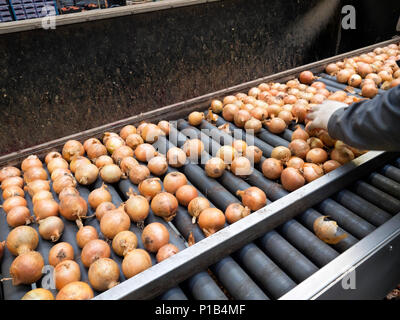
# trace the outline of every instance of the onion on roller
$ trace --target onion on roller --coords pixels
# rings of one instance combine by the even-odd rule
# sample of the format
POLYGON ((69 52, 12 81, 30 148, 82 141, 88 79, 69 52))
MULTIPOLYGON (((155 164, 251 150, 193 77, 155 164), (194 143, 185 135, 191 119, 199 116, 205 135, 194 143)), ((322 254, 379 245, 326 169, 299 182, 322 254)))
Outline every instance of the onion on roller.
POLYGON ((147 143, 142 143, 144 144, 141 144, 135 149, 134 154, 137 160, 142 162, 146 162, 158 154, 155 149, 152 145, 147 143))
POLYGON ((130 252, 131 251, 137 248, 138 242, 138 240, 136 236, 133 232, 129 231, 120 231, 114 238, 112 242, 112 247, 115 253, 120 256, 124 256, 130 252))
POLYGON ((86 150, 88 156, 91 160, 95 161, 102 156, 106 156, 107 155, 107 151, 106 147, 102 144, 101 143, 97 143, 92 145, 86 150))
POLYGON ((250 161, 245 157, 236 157, 232 162, 230 169, 233 174, 240 177, 246 177, 252 174, 253 170, 253 168, 250 161))
POLYGON ((329 244, 337 244, 348 236, 347 234, 343 234, 339 235, 338 232, 338 226, 336 222, 334 221, 329 220, 328 217, 322 216, 321 216, 314 221, 313 227, 314 231, 318 238, 325 242, 329 244))
POLYGON ((235 113, 234 118, 234 120, 233 120, 236 126, 243 129, 247 121, 249 121, 251 118, 249 111, 245 110, 242 109, 235 113))
POLYGON ((70 161, 74 158, 73 157, 79 156, 83 156, 85 152, 83 145, 78 141, 74 140, 68 140, 64 145, 62 151, 62 155, 65 160, 70 161))
POLYGON ((141 238, 144 246, 147 251, 155 253, 164 245, 168 244, 169 240, 169 233, 167 229, 164 225, 160 223, 155 222, 147 225, 143 230, 141 238))
POLYGON ((238 156, 237 151, 231 146, 229 146, 225 145, 227 146, 222 146, 218 151, 216 155, 216 157, 221 158, 224 162, 226 164, 231 164, 234 159, 238 156))
POLYGON ((24 189, 28 191, 29 194, 32 198, 37 192, 44 191, 50 191, 50 182, 47 180, 35 180, 33 181, 28 183, 24 189))
POLYGON ((85 200, 80 196, 72 195, 67 195, 60 201, 59 206, 59 210, 61 215, 66 219, 71 221, 80 220, 81 218, 86 216, 87 212, 87 204, 85 200))
POLYGON ((89 300, 93 298, 94 296, 93 290, 91 288, 87 283, 79 281, 75 281, 77 282, 72 282, 64 286, 59 292, 56 297, 56 300, 89 300))
POLYGON ((23 178, 15 176, 13 177, 9 177, 4 179, 1 184, 1 189, 4 190, 12 186, 17 186, 21 188, 23 187, 24 183, 24 182, 23 178))
POLYGON ((162 192, 160 193, 159 193, 152 199, 151 204, 151 208, 155 215, 156 215, 163 218, 164 220, 168 222, 172 220, 175 216, 178 208, 178 202, 175 196, 172 194, 168 192, 162 192))
POLYGON ((101 203, 106 202, 111 202, 112 198, 111 194, 110 193, 107 189, 107 185, 103 183, 101 187, 93 190, 94 191, 91 191, 88 197, 88 201, 90 205, 93 209, 96 209, 101 203))
POLYGON ((317 164, 321 164, 327 161, 328 159, 328 153, 324 150, 321 148, 314 148, 309 151, 306 156, 306 161, 312 163, 317 164))
POLYGON ((100 221, 100 229, 104 236, 108 239, 114 239, 115 235, 122 231, 129 230, 130 226, 130 218, 126 212, 118 208, 109 211, 104 214, 100 221))
POLYGON ((13 228, 20 226, 27 225, 33 222, 33 218, 30 214, 30 212, 28 208, 24 206, 16 206, 18 207, 13 207, 8 213, 6 219, 9 226, 13 228))
POLYGON ((75 261, 71 260, 64 260, 56 265, 54 269, 54 277, 56 288, 57 290, 61 290, 64 287, 70 283, 77 282, 75 281, 80 281, 81 277, 81 274, 79 266, 75 261))
POLYGON ((300 73, 299 78, 300 82, 304 84, 310 85, 314 80, 315 78, 312 72, 310 71, 304 71, 300 73))
POLYGON ((284 132, 287 127, 286 122, 282 119, 278 117, 279 118, 272 118, 274 119, 264 121, 264 123, 267 127, 269 131, 275 134, 279 134, 283 132, 284 132))
POLYGON ((222 113, 223 118, 227 121, 232 122, 234 119, 236 113, 239 112, 239 108, 237 105, 233 104, 228 104, 224 106, 222 113))
POLYGON ((149 178, 150 176, 150 171, 147 166, 141 165, 136 165, 131 168, 129 172, 129 178, 132 183, 136 184, 136 185, 149 178))
POLYGON ((139 163, 135 158, 131 157, 126 157, 122 159, 119 165, 123 175, 123 176, 121 177, 126 178, 129 176, 129 172, 133 166, 139 165, 139 163))
POLYGON ((36 217, 37 221, 48 218, 48 217, 53 216, 58 216, 60 210, 59 205, 54 199, 44 199, 46 200, 41 200, 36 202, 33 207, 33 211, 36 217))
POLYGON ((39 221, 39 226, 38 230, 41 237, 46 240, 50 240, 54 242, 58 241, 61 236, 64 229, 64 224, 62 220, 58 217, 56 216, 50 216, 46 218, 39 221))
POLYGON ((245 141, 241 140, 234 140, 233 144, 232 142, 232 147, 236 150, 239 155, 244 155, 246 151, 247 145, 247 143, 245 141))
POLYGON ((81 260, 84 266, 88 268, 95 261, 101 258, 109 258, 111 253, 111 251, 110 247, 106 241, 98 239, 94 239, 94 240, 89 241, 83 248, 81 252, 81 260))
POLYGON ((140 182, 140 183, 138 187, 140 194, 144 196, 149 202, 154 196, 162 191, 162 184, 160 179, 158 178, 150 178, 140 182))
POLYGON ((89 281, 92 287, 96 290, 101 292, 109 289, 119 284, 119 274, 120 272, 118 264, 113 260, 109 258, 100 258, 92 263, 89 268, 88 275, 89 281))
POLYGON ((130 134, 126 139, 126 143, 131 149, 136 150, 136 148, 140 145, 144 143, 144 141, 142 137, 138 134, 130 134))
POLYGON ((190 114, 189 113, 188 120, 189 124, 193 126, 197 126, 201 124, 205 117, 204 113, 195 111, 190 114))
POLYGON ((148 123, 144 121, 142 121, 137 128, 137 132, 136 133, 140 135, 141 135, 143 130, 149 123, 148 123))
POLYGON ((39 242, 39 238, 38 234, 34 228, 27 226, 19 226, 10 231, 7 237, 6 244, 7 248, 12 254, 16 256, 30 251, 35 250, 39 242))
POLYGON ((220 158, 218 157, 214 157, 216 158, 211 158, 207 161, 205 165, 205 169, 206 175, 212 178, 218 178, 222 176, 224 174, 226 166, 225 162, 220 158))
POLYGON ((59 194, 58 197, 60 201, 66 196, 68 195, 72 195, 79 196, 80 194, 78 190, 74 187, 67 187, 63 189, 62 190, 59 194))
POLYGON ((190 139, 192 140, 187 140, 184 144, 182 148, 184 152, 185 152, 187 157, 194 160, 199 158, 204 150, 204 145, 202 141, 198 139, 190 139))
POLYGON ((134 153, 133 149, 126 145, 124 145, 115 150, 112 154, 112 159, 113 159, 115 163, 119 165, 123 158, 128 157, 133 157, 134 153))
POLYGON ((53 182, 59 178, 60 177, 64 175, 71 175, 71 171, 68 169, 56 168, 51 175, 51 179, 53 182))
POLYGON ((156 258, 157 262, 160 263, 160 262, 165 260, 173 255, 174 255, 179 252, 179 249, 174 245, 170 243, 168 243, 160 248, 157 253, 156 258))
POLYGON ((319 138, 313 137, 309 139, 308 138, 307 142, 309 145, 311 149, 319 148, 322 149, 324 148, 324 144, 323 143, 319 138))
POLYGON ((304 160, 300 158, 296 157, 291 157, 287 163, 286 164, 287 167, 296 168, 294 169, 302 170, 304 165, 304 160))
POLYGON ((281 146, 274 148, 271 154, 271 158, 273 158, 279 160, 283 162, 287 162, 291 157, 291 152, 288 148, 281 146))
POLYGON ((186 162, 186 158, 187 160, 186 153, 181 149, 176 147, 172 147, 174 148, 169 149, 166 156, 168 164, 172 167, 177 168, 182 167, 186 162))
POLYGON ((22 206, 27 206, 27 202, 24 197, 18 196, 13 196, 4 201, 2 205, 3 210, 7 213, 13 208, 15 207, 22 206))
POLYGON ((189 214, 193 217, 192 220, 193 223, 195 223, 197 218, 203 210, 210 208, 210 204, 208 200, 206 198, 202 197, 196 197, 189 202, 188 206, 188 210, 189 214))
POLYGON ((50 249, 48 258, 49 264, 55 267, 56 266, 61 262, 65 260, 74 260, 74 250, 72 246, 69 243, 65 242, 60 242, 55 245, 50 249))
POLYGON ((151 173, 157 176, 160 176, 164 174, 168 169, 168 164, 166 158, 163 156, 156 156, 149 160, 147 166, 151 173))
POLYGON ((129 195, 129 199, 125 202, 124 209, 130 218, 132 222, 139 222, 144 221, 147 217, 149 213, 150 207, 148 200, 144 197, 140 195, 136 195, 132 193, 129 195))
MULTIPOLYGON (((89 185, 95 182, 97 179, 99 173, 99 169, 95 165, 90 163, 91 164, 82 164, 77 167, 75 173, 75 178, 80 184, 85 185, 89 185)), ((102 171, 105 170, 103 166, 102 171)))
POLYGON ((190 202, 192 200, 197 197, 198 197, 198 193, 196 188, 191 185, 184 185, 180 187, 179 187, 176 192, 176 197, 180 205, 184 206, 188 206, 188 205, 190 202))
POLYGON ((30 155, 22 161, 21 166, 22 171, 25 172, 34 167, 42 168, 43 166, 43 165, 39 158, 35 155, 30 155))
POLYGON ((93 240, 98 239, 98 233, 96 229, 92 226, 88 225, 89 226, 81 226, 76 234, 76 240, 79 247, 82 248, 90 241, 93 240))
POLYGON ((43 258, 39 252, 33 251, 23 253, 16 257, 12 263, 9 270, 12 280, 13 285, 18 285, 23 284, 28 285, 34 283, 39 280, 42 276, 42 270, 44 266, 44 262, 43 258))
POLYGON ((46 289, 41 288, 37 288, 29 291, 20 299, 23 300, 54 300, 54 296, 53 296, 52 292, 46 289))
POLYGON ((225 213, 226 219, 230 225, 244 218, 250 214, 251 212, 250 208, 245 207, 238 203, 232 203, 226 208, 225 213))
POLYGON ((68 163, 65 159, 58 157, 57 157, 53 159, 47 164, 47 168, 50 173, 51 174, 54 170, 58 168, 67 169, 69 168, 69 164, 68 163))
POLYGON ((219 100, 214 99, 216 100, 212 100, 210 108, 212 111, 213 112, 218 114, 222 112, 223 110, 223 103, 219 100))
POLYGON ((121 129, 119 134, 122 139, 126 140, 129 135, 132 134, 136 134, 136 127, 132 125, 126 125, 121 129))
POLYGON ((224 226, 226 221, 224 213, 220 210, 216 208, 208 208, 203 210, 200 214, 198 218, 198 224, 206 236, 206 237, 210 236, 215 233, 222 229, 224 226))
POLYGON ((248 159, 253 163, 258 163, 261 161, 262 155, 263 155, 261 150, 258 147, 254 146, 248 146, 246 149, 244 156, 248 159))
POLYGON ((112 210, 116 208, 114 204, 110 202, 102 202, 96 209, 96 213, 95 211, 96 217, 99 221, 100 221, 103 216, 107 211, 112 210))
POLYGON ((124 258, 122 265, 122 269, 124 276, 128 279, 151 267, 152 265, 151 259, 149 254, 145 250, 141 249, 134 249, 127 254, 124 258))
POLYGON ((100 169, 106 165, 114 163, 112 158, 110 156, 106 155, 103 155, 99 157, 95 160, 95 165, 100 169))
POLYGON ((187 184, 187 180, 186 176, 182 173, 178 172, 171 172, 164 177, 163 183, 165 191, 171 193, 171 194, 175 194, 179 187, 180 187, 187 184))
POLYGON ((310 146, 308 145, 306 141, 298 139, 297 140, 293 140, 289 145, 289 149, 293 155, 302 159, 306 159, 306 156, 310 150, 310 146))
POLYGON ((255 118, 251 118, 245 123, 244 128, 247 133, 253 134, 258 133, 261 131, 262 127, 262 122, 259 120, 255 118))
POLYGON ((100 176, 104 182, 109 183, 114 183, 118 182, 121 178, 122 176, 122 172, 119 166, 118 166, 114 164, 110 164, 106 165, 100 169, 100 176))
POLYGON ((267 178, 271 180, 275 180, 279 179, 283 170, 283 166, 281 161, 278 160, 273 158, 269 158, 264 161, 262 165, 262 169, 263 175, 267 178))
POLYGON ((266 206, 267 202, 267 198, 264 192, 260 189, 256 187, 251 187, 243 191, 241 190, 240 190, 236 192, 237 195, 241 197, 243 205, 247 207, 252 211, 256 211, 266 206))
POLYGON ((21 176, 21 172, 18 168, 10 166, 6 167, 2 167, 4 168, 0 169, 0 182, 1 182, 6 179, 12 177, 17 177, 21 176))
POLYGON ((309 134, 299 126, 297 126, 297 129, 293 132, 292 137, 292 141, 295 140, 302 140, 307 141, 309 138, 309 134))
POLYGON ((101 144, 101 141, 99 139, 95 138, 90 138, 86 140, 85 140, 83 144, 84 149, 87 153, 87 151, 92 145, 98 144, 101 144))
POLYGON ((355 158, 354 154, 349 148, 345 147, 340 147, 332 150, 330 155, 331 159, 336 161, 343 165, 351 161, 355 158))
POLYGON ((338 161, 334 160, 328 160, 323 164, 323 168, 325 173, 328 173, 340 167, 341 165, 338 161))
POLYGON ((70 174, 63 174, 63 175, 58 177, 58 178, 53 181, 53 185, 52 186, 54 191, 58 194, 60 194, 60 193, 64 188, 71 187, 75 188, 77 184, 77 183, 74 177, 70 174))
POLYGON ((282 171, 281 178, 281 182, 282 184, 284 189, 291 192, 296 190, 304 186, 305 182, 305 178, 304 177, 299 170, 294 168, 288 167, 282 171))
POLYGON ((324 172, 321 166, 319 166, 313 163, 305 163, 303 167, 303 175, 307 182, 309 183, 323 176, 324 174, 324 172))
POLYGON ((107 151, 111 154, 120 147, 125 145, 125 141, 120 137, 117 135, 113 136, 111 136, 107 138, 105 144, 107 151))
POLYGON ((164 131, 160 129, 157 125, 149 123, 149 124, 145 126, 141 132, 141 136, 145 142, 146 141, 148 143, 153 143, 158 140, 159 137, 165 135, 164 131))
POLYGON ((29 183, 35 180, 46 180, 47 178, 47 174, 45 170, 41 167, 30 167, 24 174, 24 179, 25 183, 29 183))
POLYGON ((156 125, 164 132, 164 134, 168 136, 170 131, 170 125, 168 121, 163 120, 161 121, 156 125))

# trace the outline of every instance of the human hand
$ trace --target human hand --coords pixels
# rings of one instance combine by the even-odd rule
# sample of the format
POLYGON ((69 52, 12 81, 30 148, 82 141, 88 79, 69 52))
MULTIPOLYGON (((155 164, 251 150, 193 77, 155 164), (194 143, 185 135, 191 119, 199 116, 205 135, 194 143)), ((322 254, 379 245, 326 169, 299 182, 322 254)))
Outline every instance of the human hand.
POLYGON ((346 104, 341 102, 330 100, 325 100, 322 104, 312 107, 311 112, 307 114, 307 119, 312 121, 309 126, 309 130, 318 129, 322 129, 327 130, 328 124, 330 118, 337 110, 349 106, 346 104))

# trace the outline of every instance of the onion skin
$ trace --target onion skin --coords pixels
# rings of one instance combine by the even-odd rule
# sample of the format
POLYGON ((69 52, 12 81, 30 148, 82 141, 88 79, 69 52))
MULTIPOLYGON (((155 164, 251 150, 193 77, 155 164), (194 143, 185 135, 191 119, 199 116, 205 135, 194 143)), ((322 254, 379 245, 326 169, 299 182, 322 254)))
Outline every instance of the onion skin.
POLYGON ((66 142, 62 150, 62 155, 65 160, 70 161, 76 156, 83 156, 85 152, 83 145, 78 141, 74 140, 69 140, 71 141, 66 142))
POLYGON ((105 184, 104 183, 101 187, 94 190, 90 193, 88 197, 88 201, 90 205, 93 209, 96 209, 101 203, 106 202, 110 202, 112 201, 112 197, 105 184))
POLYGON ((76 282, 72 282, 63 287, 59 292, 56 297, 56 300, 89 300, 93 298, 94 294, 92 290, 88 284, 84 282, 78 281, 76 282))
POLYGON ((256 187, 251 187, 243 191, 237 191, 237 195, 241 197, 242 201, 243 204, 251 210, 253 211, 257 211, 266 206, 267 202, 267 198, 264 192, 260 189, 256 187))
POLYGON ((124 209, 130 218, 132 222, 139 222, 144 221, 147 217, 149 213, 150 207, 148 200, 144 197, 139 195, 131 195, 125 204, 124 209))
POLYGON ((48 240, 52 240, 50 241, 54 242, 58 241, 61 236, 64 229, 64 224, 62 220, 58 217, 54 216, 49 217, 39 221, 39 233, 43 239, 48 240))
POLYGON ((128 279, 151 267, 152 265, 151 259, 149 254, 144 250, 140 249, 136 249, 129 252, 124 258, 122 265, 122 269, 124 276, 128 279))
POLYGON ((170 193, 166 192, 161 192, 154 197, 151 202, 151 208, 155 215, 156 215, 163 218, 164 220, 168 222, 172 220, 175 216, 178 208, 178 202, 174 195, 170 193))
POLYGON ((19 206, 27 206, 27 201, 23 198, 19 196, 13 196, 4 201, 2 205, 3 210, 8 214, 9 211, 13 208, 19 206))
POLYGON ((232 224, 244 218, 250 214, 251 212, 249 208, 245 207, 238 203, 233 203, 228 206, 225 211, 226 220, 227 220, 229 224, 232 224))
POLYGON ((88 242, 83 248, 81 254, 81 260, 82 262, 85 267, 89 268, 92 263, 98 259, 103 258, 109 258, 111 253, 111 250, 109 245, 104 241, 99 239, 95 239, 88 242))
POLYGON ((104 236, 108 239, 113 239, 118 233, 122 231, 129 230, 130 226, 130 218, 124 211, 119 209, 115 209, 105 213, 100 222, 100 229, 104 236))
POLYGON ((87 204, 85 200, 81 197, 79 196, 70 195, 66 195, 60 202, 59 206, 59 210, 61 215, 68 220, 73 221, 81 218, 86 216, 87 212, 87 204))
POLYGON ((50 249, 48 258, 49 264, 55 267, 56 266, 61 262, 65 260, 74 260, 74 250, 72 246, 69 243, 65 242, 60 242, 55 245, 50 249))
POLYGON ((160 179, 158 178, 152 178, 144 180, 140 183, 138 187, 140 194, 144 196, 149 202, 154 196, 162 191, 162 184, 160 179))
POLYGON ((42 270, 44 266, 44 262, 43 258, 40 253, 35 251, 31 251, 22 254, 15 258, 10 267, 10 273, 12 280, 13 285, 27 284, 26 285, 34 283, 39 280, 42 276, 42 270))
POLYGON ((17 177, 21 176, 21 172, 18 168, 9 166, 8 167, 4 167, 1 169, 0 170, 0 182, 1 182, 6 179, 12 177, 16 176, 17 177))
POLYGON ((347 234, 338 235, 337 233, 338 229, 338 224, 334 221, 329 221, 326 216, 321 216, 314 221, 313 227, 314 231, 318 238, 325 242, 325 243, 332 244, 337 244, 348 236, 347 234))
POLYGON ((306 159, 306 157, 309 151, 310 151, 310 147, 307 143, 307 142, 303 140, 297 139, 298 140, 293 140, 289 145, 289 149, 293 155, 302 159, 306 159))
POLYGON ((92 226, 91 226, 87 225, 89 226, 84 226, 79 229, 76 235, 76 240, 79 247, 82 248, 90 241, 93 240, 98 239, 98 233, 96 229, 92 226))
POLYGON ((164 174, 165 174, 168 169, 168 164, 166 158, 163 156, 158 156, 154 157, 148 161, 148 168, 152 174, 157 175, 155 176, 160 176, 164 174))
POLYGON ((215 233, 224 228, 225 223, 226 221, 224 213, 220 210, 215 208, 209 208, 204 210, 203 210, 200 214, 198 218, 198 224, 206 236, 206 237, 210 236, 215 233))
POLYGON ((269 158, 264 161, 262 165, 262 169, 263 175, 267 178, 271 180, 275 180, 279 179, 283 170, 283 166, 281 161, 278 160, 273 158, 269 158))
POLYGON ((118 279, 119 281, 119 273, 120 271, 118 265, 114 260, 107 258, 100 258, 91 264, 89 268, 88 275, 89 281, 92 287, 96 290, 101 292, 109 289, 119 284, 118 279))
POLYGON ((323 169, 319 166, 315 164, 311 163, 305 163, 304 167, 303 168, 303 175, 307 182, 309 183, 323 176, 325 174, 324 173, 323 169))
POLYGON ((189 214, 193 217, 192 222, 195 223, 197 218, 203 210, 210 208, 210 204, 208 200, 205 198, 201 197, 197 197, 190 201, 190 202, 188 205, 188 210, 189 214))
POLYGON ((326 162, 325 162, 323 166, 324 172, 327 173, 328 173, 340 167, 341 165, 338 161, 334 160, 330 160, 326 162))
POLYGON ((129 178, 131 182, 137 185, 139 184, 150 177, 150 172, 148 168, 146 166, 142 165, 138 165, 133 167, 132 167, 130 171, 129 172, 129 178))
POLYGON ((143 244, 147 251, 155 253, 164 245, 168 244, 169 240, 169 233, 166 227, 160 223, 154 222, 156 223, 151 223, 146 226, 143 230, 141 237, 143 244))
POLYGON ((187 184, 187 180, 186 176, 182 173, 178 172, 171 172, 164 177, 163 183, 165 191, 171 193, 171 194, 175 194, 179 187, 180 187, 187 184))
POLYGON ((160 263, 160 262, 165 260, 173 255, 174 255, 179 252, 179 249, 175 246, 172 244, 168 243, 160 248, 157 253, 156 258, 157 262, 160 263))
POLYGON ((30 251, 35 250, 39 242, 39 238, 38 234, 34 228, 27 226, 19 226, 10 231, 7 237, 6 244, 7 248, 12 254, 16 256, 30 251))
POLYGON ((54 277, 56 288, 57 290, 61 290, 64 287, 70 283, 78 281, 80 281, 81 277, 81 274, 79 266, 75 261, 71 260, 65 260, 56 265, 56 266, 54 270, 54 277))
POLYGON ((41 288, 37 288, 29 291, 20 299, 23 300, 54 300, 54 298, 53 294, 49 290, 41 288))
POLYGON ((112 242, 112 247, 115 253, 120 256, 124 256, 130 252, 131 251, 137 248, 138 242, 138 240, 136 236, 133 232, 129 231, 122 231, 117 234, 114 238, 112 242))
POLYGON ((284 169, 281 175, 281 182, 285 190, 289 191, 290 192, 294 191, 304 186, 305 182, 305 180, 303 176, 300 172, 300 171, 294 168, 287 168, 285 169, 284 169))
POLYGON ((178 168, 183 166, 186 162, 187 158, 185 153, 182 149, 175 147, 170 149, 169 149, 166 156, 167 157, 167 161, 170 166, 174 168, 178 168))
POLYGON ((196 188, 190 185, 182 185, 176 192, 176 197, 180 205, 184 206, 188 206, 188 205, 190 202, 192 200, 197 197, 198 197, 198 193, 196 188))
POLYGON ((16 227, 30 224, 32 221, 32 216, 31 218, 30 212, 28 208, 24 206, 17 206, 10 210, 7 215, 7 222, 10 227, 14 228, 16 227))
POLYGON ((24 197, 24 190, 18 186, 14 185, 15 186, 11 186, 5 189, 2 194, 3 198, 3 200, 6 200, 11 197, 16 196, 24 197))
POLYGON ((115 206, 113 203, 109 202, 102 202, 96 209, 96 218, 100 221, 102 217, 103 217, 106 212, 117 208, 115 206))
POLYGON ((214 157, 216 158, 211 158, 207 161, 205 165, 205 169, 206 175, 212 178, 218 178, 222 176, 224 174, 226 166, 225 162, 220 158, 218 157, 214 157))

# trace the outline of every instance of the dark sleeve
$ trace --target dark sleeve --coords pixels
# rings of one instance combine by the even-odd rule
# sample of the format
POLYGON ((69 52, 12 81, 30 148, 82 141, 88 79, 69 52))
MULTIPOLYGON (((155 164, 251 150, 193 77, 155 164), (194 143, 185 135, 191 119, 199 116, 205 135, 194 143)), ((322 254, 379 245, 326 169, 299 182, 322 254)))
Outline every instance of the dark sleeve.
POLYGON ((353 147, 363 150, 369 150, 400 151, 400 86, 398 86, 378 96, 371 100, 364 100, 342 109, 337 110, 330 118, 328 124, 328 131, 330 136, 335 139, 340 140, 353 147))

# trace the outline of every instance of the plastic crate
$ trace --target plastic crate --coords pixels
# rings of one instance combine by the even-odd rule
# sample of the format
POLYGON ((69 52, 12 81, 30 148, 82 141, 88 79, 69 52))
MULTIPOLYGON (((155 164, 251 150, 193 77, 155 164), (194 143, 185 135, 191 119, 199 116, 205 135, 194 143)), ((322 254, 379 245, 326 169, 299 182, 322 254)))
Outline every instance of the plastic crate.
POLYGON ((8 4, 6 0, 0 0, 0 6, 4 6, 3 5, 8 7, 8 4))
POLYGON ((0 5, 0 12, 9 12, 9 6, 7 5, 0 5))

